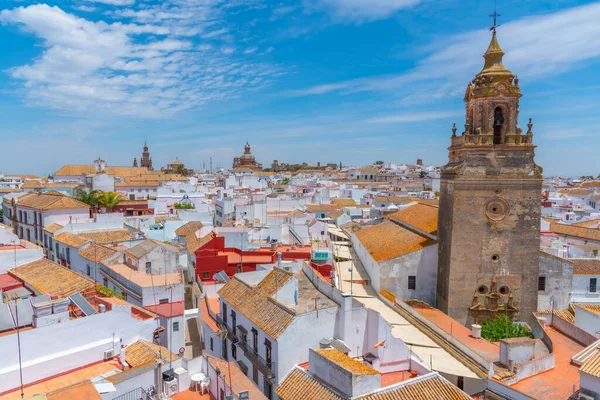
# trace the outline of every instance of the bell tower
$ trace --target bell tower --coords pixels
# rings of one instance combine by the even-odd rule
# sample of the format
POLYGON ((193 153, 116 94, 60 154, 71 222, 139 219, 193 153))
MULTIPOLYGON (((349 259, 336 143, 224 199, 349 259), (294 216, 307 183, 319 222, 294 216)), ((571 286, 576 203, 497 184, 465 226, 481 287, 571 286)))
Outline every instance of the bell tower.
POLYGON ((466 106, 466 119, 463 134, 457 135, 456 124, 453 128, 448 163, 442 168, 438 233, 440 242, 438 264, 437 307, 465 325, 503 313, 516 320, 528 321, 532 312, 537 310, 537 285, 539 264, 542 169, 534 163, 533 126, 529 118, 528 131, 524 134, 518 124, 520 91, 518 78, 505 68, 502 62, 504 54, 498 42, 494 23, 491 41, 484 55, 484 67, 467 87, 464 99, 466 106), (491 295, 494 302, 488 302, 491 295))

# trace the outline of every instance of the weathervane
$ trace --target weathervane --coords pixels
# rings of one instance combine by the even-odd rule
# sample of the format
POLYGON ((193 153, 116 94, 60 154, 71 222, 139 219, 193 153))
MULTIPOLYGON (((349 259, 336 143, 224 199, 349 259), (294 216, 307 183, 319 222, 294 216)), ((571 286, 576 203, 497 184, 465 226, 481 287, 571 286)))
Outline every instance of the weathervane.
POLYGON ((490 31, 496 32, 496 28, 500 26, 501 25, 497 24, 497 18, 501 16, 501 15, 497 13, 497 9, 496 6, 497 0, 495 0, 494 3, 494 13, 490 15, 489 16, 493 18, 493 25, 490 29, 490 31))

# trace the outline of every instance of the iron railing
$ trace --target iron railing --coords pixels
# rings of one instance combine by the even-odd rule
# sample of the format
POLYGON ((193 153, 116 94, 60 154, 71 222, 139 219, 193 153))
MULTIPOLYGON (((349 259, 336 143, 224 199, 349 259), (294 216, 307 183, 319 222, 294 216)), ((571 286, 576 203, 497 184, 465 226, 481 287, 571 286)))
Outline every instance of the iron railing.
POLYGON ((259 355, 257 351, 251 347, 248 343, 242 340, 238 340, 237 344, 244 352, 245 355, 248 360, 258 367, 258 369, 262 372, 266 379, 271 380, 275 377, 274 373, 272 369, 272 362, 269 362, 259 355))

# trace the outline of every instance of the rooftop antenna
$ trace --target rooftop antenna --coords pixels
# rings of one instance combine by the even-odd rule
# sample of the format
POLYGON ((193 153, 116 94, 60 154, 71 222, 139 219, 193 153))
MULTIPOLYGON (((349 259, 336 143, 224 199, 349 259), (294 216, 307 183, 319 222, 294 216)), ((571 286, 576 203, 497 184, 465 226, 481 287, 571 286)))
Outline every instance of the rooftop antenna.
POLYGON ((494 3, 494 13, 488 16, 493 18, 493 26, 488 29, 493 32, 496 33, 496 28, 500 26, 501 25, 497 24, 497 18, 501 16, 501 15, 497 13, 497 0, 495 0, 494 3))

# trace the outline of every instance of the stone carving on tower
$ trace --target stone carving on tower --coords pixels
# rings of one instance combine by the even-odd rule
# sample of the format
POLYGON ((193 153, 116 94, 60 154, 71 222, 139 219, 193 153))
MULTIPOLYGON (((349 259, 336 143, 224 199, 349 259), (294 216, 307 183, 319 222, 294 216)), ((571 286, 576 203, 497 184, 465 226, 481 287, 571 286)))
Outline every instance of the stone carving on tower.
POLYGON ((525 135, 518 125, 519 101, 522 96, 518 79, 501 63, 504 53, 499 44, 494 26, 491 41, 485 54, 483 68, 467 87, 464 99, 466 105, 465 130, 459 135, 453 125, 448 164, 442 167, 438 230, 440 242, 438 260, 437 306, 452 317, 466 324, 494 315, 499 306, 496 302, 499 294, 489 292, 486 286, 493 282, 509 294, 502 303, 509 316, 527 322, 537 307, 537 295, 542 169, 535 164, 532 125, 531 120, 525 135), (478 302, 472 302, 468 294, 478 292, 478 302))
POLYGON ((140 160, 140 165, 141 167, 145 167, 149 170, 153 170, 152 164, 152 160, 149 153, 148 147, 146 141, 144 144, 142 156, 140 160))

